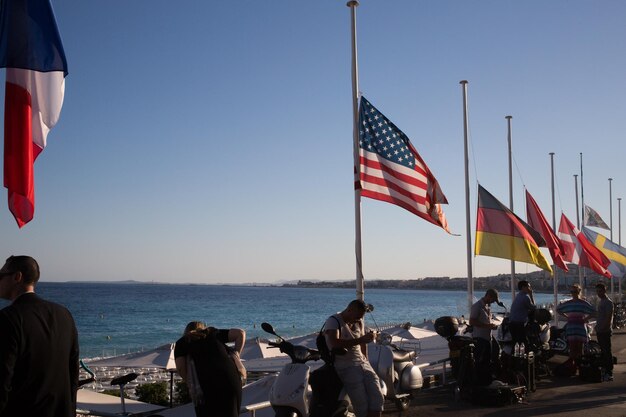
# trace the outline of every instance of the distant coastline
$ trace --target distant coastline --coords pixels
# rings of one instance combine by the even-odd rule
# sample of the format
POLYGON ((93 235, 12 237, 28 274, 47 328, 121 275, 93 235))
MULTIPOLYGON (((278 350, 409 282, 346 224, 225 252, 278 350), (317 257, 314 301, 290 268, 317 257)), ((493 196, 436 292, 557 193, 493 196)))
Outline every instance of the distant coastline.
MULTIPOLYGON (((174 283, 151 281, 123 280, 117 281, 67 281, 67 283, 80 284, 109 284, 162 285, 192 285, 203 286, 208 285, 231 286, 245 286, 297 288, 355 288, 355 279, 350 280, 302 280, 283 282, 265 283, 261 282, 243 283, 174 283)), ((467 289, 467 277, 461 277, 452 278, 444 276, 442 277, 428 277, 416 279, 366 279, 366 288, 389 289, 436 290, 447 290, 462 291, 467 289)), ((516 273, 515 277, 516 281, 525 280, 530 281, 537 292, 553 293, 553 277, 546 271, 541 270, 528 273, 516 273)), ((510 290, 510 273, 484 277, 474 277, 474 290, 479 291, 494 288, 500 290, 510 290)), ((558 291, 566 291, 570 284, 579 282, 579 267, 570 263, 568 272, 558 270, 558 291)), ((583 282, 587 288, 593 288, 598 281, 608 281, 603 276, 583 268, 583 282)), ((617 290, 617 281, 614 286, 617 290)))

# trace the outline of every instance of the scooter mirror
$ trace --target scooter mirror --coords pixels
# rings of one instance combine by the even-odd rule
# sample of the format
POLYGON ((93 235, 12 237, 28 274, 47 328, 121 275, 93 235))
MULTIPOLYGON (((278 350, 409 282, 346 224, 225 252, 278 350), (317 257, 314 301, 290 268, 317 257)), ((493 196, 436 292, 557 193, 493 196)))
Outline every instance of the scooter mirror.
POLYGON ((264 322, 261 325, 262 329, 266 332, 277 336, 273 327, 271 324, 264 322))
POLYGON ((368 303, 367 305, 366 303, 366 310, 365 310, 366 312, 370 312, 374 311, 374 307, 373 305, 368 303))

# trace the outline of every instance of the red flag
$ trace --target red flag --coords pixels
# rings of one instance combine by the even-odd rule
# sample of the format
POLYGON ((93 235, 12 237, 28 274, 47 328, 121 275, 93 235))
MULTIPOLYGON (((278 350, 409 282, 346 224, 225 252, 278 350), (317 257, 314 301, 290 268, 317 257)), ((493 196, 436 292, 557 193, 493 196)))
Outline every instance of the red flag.
POLYGON ((563 250, 562 243, 548 223, 545 217, 534 199, 527 190, 526 192, 526 202, 527 220, 528 224, 540 234, 546 243, 546 247, 548 248, 555 265, 565 271, 569 270, 563 258, 563 250))
POLYGON ((570 262, 583 266, 588 267, 594 271, 608 278, 613 277, 607 269, 611 261, 597 248, 570 222, 564 214, 562 214, 559 227, 559 236, 562 242, 564 253, 564 259, 570 262))

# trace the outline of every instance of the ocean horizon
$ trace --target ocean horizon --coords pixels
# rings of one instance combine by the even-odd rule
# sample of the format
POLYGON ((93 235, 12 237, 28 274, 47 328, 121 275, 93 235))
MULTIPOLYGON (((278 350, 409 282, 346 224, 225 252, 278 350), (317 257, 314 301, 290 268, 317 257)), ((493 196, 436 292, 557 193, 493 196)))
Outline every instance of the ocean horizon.
MULTIPOLYGON (((101 283, 91 282, 39 282, 36 291, 42 297, 66 306, 74 317, 78 329, 81 358, 105 357, 149 349, 177 341, 188 321, 199 320, 218 328, 238 327, 246 330, 248 339, 269 337, 261 329, 261 322, 270 322, 283 337, 299 336, 319 331, 327 316, 343 309, 347 303, 356 297, 354 289, 340 288, 311 288, 241 285, 139 283, 126 281, 101 283)), ((374 305, 374 312, 365 316, 366 324, 372 327, 395 323, 411 323, 416 324, 442 316, 467 316, 467 295, 465 291, 441 290, 365 289, 365 301, 374 305)), ((537 304, 547 304, 553 301, 553 294, 535 294, 537 304)), ((509 306, 508 297, 503 294, 502 299, 509 306)), ((494 305, 492 311, 505 311, 494 305)), ((9 303, 2 301, 0 308, 9 303)))

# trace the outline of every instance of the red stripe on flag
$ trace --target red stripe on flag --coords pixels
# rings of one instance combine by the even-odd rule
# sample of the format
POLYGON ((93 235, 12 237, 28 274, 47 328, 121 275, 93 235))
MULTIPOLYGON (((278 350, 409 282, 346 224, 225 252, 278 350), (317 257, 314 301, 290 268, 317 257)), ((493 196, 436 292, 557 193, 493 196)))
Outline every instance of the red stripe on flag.
POLYGON ((418 178, 416 177, 417 175, 424 176, 417 171, 415 171, 415 176, 409 175, 399 172, 395 170, 389 166, 378 161, 368 159, 362 156, 360 160, 362 169, 361 168, 361 172, 363 172, 363 168, 370 169, 374 169, 390 175, 402 182, 409 184, 422 189, 426 189, 426 183, 418 178))
POLYGON ((32 143, 31 112, 31 97, 28 91, 21 87, 11 83, 6 83, 5 102, 5 117, 4 134, 5 138, 4 159, 4 185, 8 190, 8 198, 9 208, 15 218, 20 228, 32 219, 34 214, 34 181, 33 162, 42 149, 32 143))
MULTIPOLYGON (((411 192, 405 188, 393 182, 387 181, 386 179, 365 174, 361 172, 361 178, 362 182, 367 184, 371 184, 383 187, 396 192, 403 195, 409 199, 419 204, 425 204, 426 200, 425 196, 418 195, 411 192)), ((367 188, 367 185, 364 185, 364 188, 367 188)))
POLYGON ((414 214, 419 216, 428 221, 434 224, 441 226, 441 224, 434 220, 426 211, 425 206, 421 205, 412 205, 408 204, 405 200, 397 199, 390 195, 376 192, 371 190, 363 189, 361 193, 362 196, 374 199, 391 203, 399 206, 414 214), (424 209, 422 212, 420 209, 420 207, 424 209))

